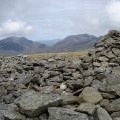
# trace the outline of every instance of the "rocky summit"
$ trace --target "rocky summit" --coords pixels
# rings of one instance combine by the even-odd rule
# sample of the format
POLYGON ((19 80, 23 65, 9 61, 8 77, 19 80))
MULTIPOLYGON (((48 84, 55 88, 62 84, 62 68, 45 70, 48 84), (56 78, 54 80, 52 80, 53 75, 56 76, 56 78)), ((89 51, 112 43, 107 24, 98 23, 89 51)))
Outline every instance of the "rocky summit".
POLYGON ((120 32, 112 30, 106 35, 102 37, 101 41, 100 41, 94 45, 93 49, 91 49, 85 57, 72 57, 54 56, 47 58, 39 60, 32 60, 26 56, 20 55, 22 56, 4 57, 0 56, 0 120, 68 120, 66 119, 73 120, 120 120, 120 32))

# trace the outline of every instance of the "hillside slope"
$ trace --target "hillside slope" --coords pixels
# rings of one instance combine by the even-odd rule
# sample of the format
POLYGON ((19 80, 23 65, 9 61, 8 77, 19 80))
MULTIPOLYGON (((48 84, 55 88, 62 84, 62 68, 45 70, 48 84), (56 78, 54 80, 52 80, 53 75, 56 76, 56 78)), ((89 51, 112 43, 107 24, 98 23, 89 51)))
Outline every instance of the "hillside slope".
POLYGON ((69 52, 82 50, 86 49, 91 48, 98 39, 98 38, 92 35, 85 34, 81 34, 79 35, 75 35, 66 37, 66 38, 61 41, 58 42, 51 47, 49 47, 48 51, 55 52, 69 52))
POLYGON ((22 37, 7 37, 9 38, 2 39, 0 42, 0 53, 3 54, 11 54, 26 53, 35 53, 39 51, 43 51, 47 46, 44 44, 39 43, 41 42, 35 42, 31 40, 26 39, 28 38, 22 37))

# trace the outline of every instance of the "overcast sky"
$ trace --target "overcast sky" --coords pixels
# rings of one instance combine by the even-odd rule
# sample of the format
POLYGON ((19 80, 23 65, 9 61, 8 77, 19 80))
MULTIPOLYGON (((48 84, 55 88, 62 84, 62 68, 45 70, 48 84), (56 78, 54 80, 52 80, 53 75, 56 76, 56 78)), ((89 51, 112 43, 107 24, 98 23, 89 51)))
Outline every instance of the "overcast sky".
POLYGON ((79 34, 86 33, 97 35, 105 34, 108 30, 113 29, 118 29, 119 31, 120 25, 120 0, 0 0, 0 38, 17 35, 18 36, 25 36, 33 40, 47 40, 63 38, 69 35, 79 34))

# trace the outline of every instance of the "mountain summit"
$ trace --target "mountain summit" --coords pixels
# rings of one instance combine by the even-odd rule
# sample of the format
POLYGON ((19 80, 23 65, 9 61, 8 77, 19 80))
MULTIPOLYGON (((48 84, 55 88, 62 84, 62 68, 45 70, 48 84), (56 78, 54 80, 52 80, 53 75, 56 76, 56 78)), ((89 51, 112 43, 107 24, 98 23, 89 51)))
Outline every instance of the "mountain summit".
POLYGON ((91 48, 98 39, 97 37, 92 35, 86 34, 80 34, 78 35, 73 35, 69 36, 62 40, 58 42, 50 48, 49 47, 49 51, 54 52, 70 52, 77 51, 85 49, 91 48))
POLYGON ((54 44, 50 46, 49 46, 45 44, 40 43, 42 42, 37 42, 30 40, 26 39, 28 38, 22 37, 14 37, 14 36, 3 39, 0 42, 0 54, 18 54, 22 53, 24 54, 33 53, 37 53, 54 52, 70 52, 82 50, 91 48, 98 39, 98 37, 92 35, 86 34, 81 34, 77 35, 73 35, 69 36, 62 40, 61 40, 54 44))
POLYGON ((11 54, 26 53, 36 53, 36 52, 44 50, 44 48, 48 47, 44 44, 39 43, 41 42, 35 42, 31 40, 26 39, 28 38, 22 37, 17 37, 11 36, 13 37, 9 37, 1 40, 0 43, 0 53, 3 54, 11 54))

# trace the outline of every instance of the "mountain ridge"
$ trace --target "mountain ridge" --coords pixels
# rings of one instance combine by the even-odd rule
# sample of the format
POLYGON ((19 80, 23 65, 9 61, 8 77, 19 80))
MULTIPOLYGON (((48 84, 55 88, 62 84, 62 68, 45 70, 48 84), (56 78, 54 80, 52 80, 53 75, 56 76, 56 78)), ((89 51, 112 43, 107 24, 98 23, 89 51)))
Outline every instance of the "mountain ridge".
POLYGON ((54 52, 54 51, 59 52, 72 52, 77 51, 88 48, 91 48, 98 39, 98 37, 92 35, 86 34, 80 34, 78 35, 72 35, 67 37, 60 41, 59 41, 51 47, 50 46, 49 51, 54 52))
POLYGON ((81 34, 77 35, 71 35, 67 37, 62 40, 60 40, 54 44, 50 46, 47 45, 41 42, 40 42, 29 40, 25 37, 20 37, 12 36, 5 38, 1 40, 0 41, 0 54, 17 54, 22 53, 26 54, 33 53, 37 53, 54 52, 72 52, 81 50, 91 48, 94 44, 97 40, 98 42, 98 37, 94 36, 95 35, 84 34, 81 34))
POLYGON ((5 53, 12 54, 27 53, 35 53, 39 51, 41 51, 46 47, 47 47, 46 45, 39 42, 35 42, 31 40, 26 39, 28 38, 22 37, 12 37, 14 36, 6 38, 5 38, 1 40, 0 41, 0 53, 3 54, 7 54, 5 53), (42 50, 41 48, 42 45, 42 50))

